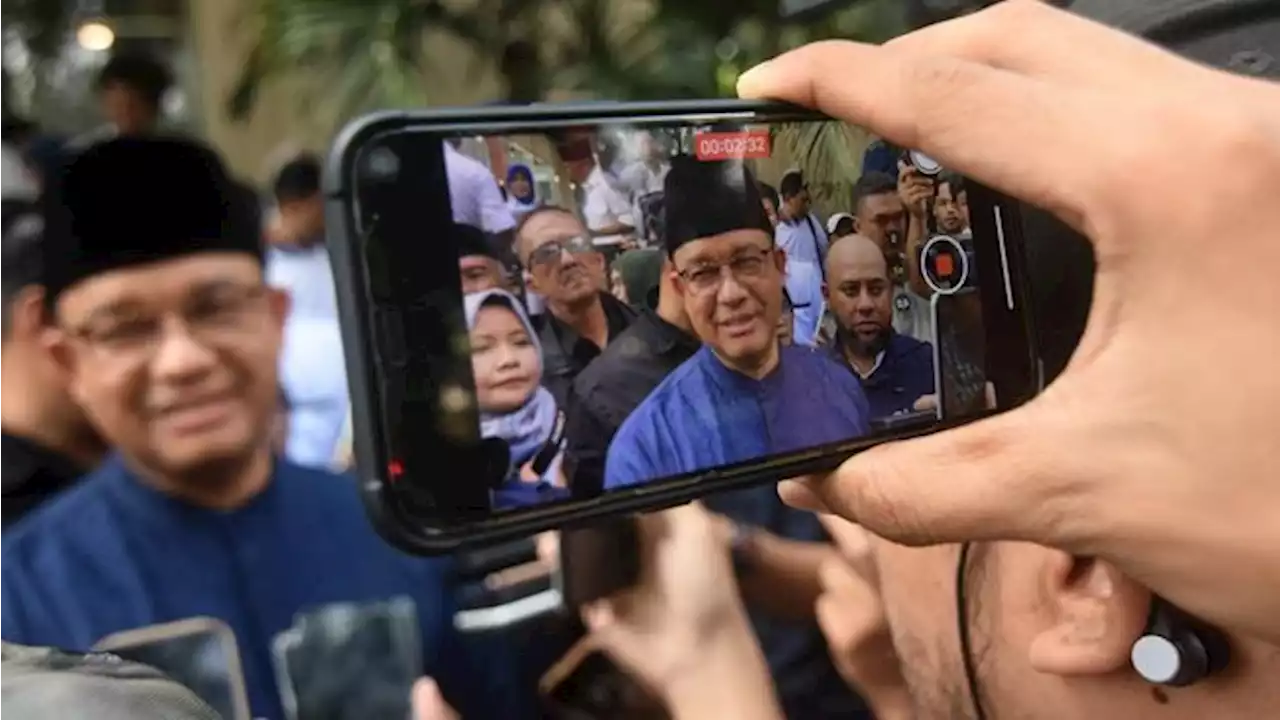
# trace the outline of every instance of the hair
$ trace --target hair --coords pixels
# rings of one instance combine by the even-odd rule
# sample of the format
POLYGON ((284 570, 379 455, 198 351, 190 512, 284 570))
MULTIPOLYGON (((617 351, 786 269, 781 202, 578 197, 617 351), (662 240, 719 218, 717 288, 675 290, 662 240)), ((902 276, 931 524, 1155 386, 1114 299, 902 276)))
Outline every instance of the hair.
POLYGON ((44 263, 42 243, 43 235, 41 217, 29 203, 5 201, 3 212, 3 261, 0 267, 0 297, 3 328, 2 338, 8 340, 12 324, 12 312, 14 303, 20 293, 29 286, 41 284, 44 263))
POLYGON ((17 147, 24 145, 39 134, 40 129, 36 123, 28 119, 10 114, 6 112, 0 125, 0 138, 4 143, 13 145, 17 147))
POLYGON ((944 171, 938 178, 936 185, 939 188, 945 184, 950 186, 953 199, 966 191, 966 185, 964 177, 953 171, 944 171))
POLYGON ((873 171, 864 173, 853 185, 851 201, 855 214, 860 208, 863 201, 869 197, 884 194, 897 192, 897 183, 895 179, 886 173, 873 171))
POLYGON ((758 185, 760 194, 762 198, 771 202, 775 209, 779 207, 779 192, 773 187, 766 183, 760 182, 758 185))
POLYGON ((803 173, 799 170, 788 170, 780 179, 778 191, 782 199, 789 199, 799 194, 805 189, 803 173))
POLYGON ((173 83, 172 75, 165 66, 150 56, 141 54, 120 54, 111 58, 98 74, 95 85, 99 93, 112 85, 118 84, 129 88, 137 93, 154 108, 158 108, 165 94, 173 83))
POLYGON ((304 200, 314 197, 320 192, 321 176, 321 162, 315 155, 304 153, 287 162, 278 172, 273 182, 273 193, 277 203, 283 203, 304 200))
POLYGON ((518 251, 520 244, 524 229, 534 218, 551 213, 562 213, 568 215, 576 220, 581 221, 578 215, 571 210, 562 206, 551 204, 545 204, 532 209, 521 217, 514 228, 512 234, 514 241, 514 247, 517 251, 517 256, 520 256, 518 251))

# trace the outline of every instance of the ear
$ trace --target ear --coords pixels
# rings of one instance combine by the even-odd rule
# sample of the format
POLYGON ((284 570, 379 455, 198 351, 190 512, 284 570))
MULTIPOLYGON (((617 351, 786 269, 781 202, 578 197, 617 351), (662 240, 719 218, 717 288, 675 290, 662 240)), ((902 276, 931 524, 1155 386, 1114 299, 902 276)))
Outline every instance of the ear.
POLYGON ((1146 626, 1151 597, 1148 591, 1122 574, 1116 567, 1103 560, 1074 557, 1065 553, 1054 552, 1044 571, 1044 589, 1052 624, 1035 637, 1029 649, 1029 662, 1036 671, 1063 676, 1107 674, 1128 666, 1131 648, 1146 626))
POLYGON ((274 321, 278 328, 282 329, 289 314, 291 306, 291 297, 287 291, 274 287, 268 289, 268 301, 271 314, 274 321))
POLYGON ((666 272, 666 278, 679 297, 683 300, 687 294, 687 290, 684 279, 673 265, 668 264, 666 272))
POLYGON ((11 303, 10 318, 11 327, 6 329, 13 337, 22 338, 39 338, 41 334, 49 324, 44 301, 45 294, 43 288, 38 285, 29 285, 18 292, 11 303))
POLYGON ((830 297, 829 286, 824 280, 820 286, 822 296, 825 301, 830 302, 830 297))

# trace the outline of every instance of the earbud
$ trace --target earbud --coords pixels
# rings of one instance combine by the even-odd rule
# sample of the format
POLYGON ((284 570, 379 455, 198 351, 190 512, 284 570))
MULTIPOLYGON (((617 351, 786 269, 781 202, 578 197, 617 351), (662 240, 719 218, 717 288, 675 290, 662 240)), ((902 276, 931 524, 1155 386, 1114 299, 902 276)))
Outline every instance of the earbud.
POLYGON ((1217 629, 1201 623, 1159 598, 1153 598, 1147 629, 1135 642, 1131 650, 1131 663, 1136 672, 1148 683, 1173 687, 1185 687, 1223 670, 1229 662, 1229 646, 1224 635, 1217 629))

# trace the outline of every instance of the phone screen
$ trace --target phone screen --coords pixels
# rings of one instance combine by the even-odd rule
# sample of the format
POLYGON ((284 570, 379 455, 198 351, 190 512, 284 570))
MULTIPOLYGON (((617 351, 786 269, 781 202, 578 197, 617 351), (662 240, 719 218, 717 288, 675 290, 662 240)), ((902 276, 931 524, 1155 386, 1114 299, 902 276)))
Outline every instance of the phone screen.
POLYGON ((972 228, 964 178, 898 158, 894 167, 861 167, 865 132, 835 121, 746 122, 630 122, 481 137, 441 131, 367 149, 355 168, 356 228, 370 279, 373 325, 391 481, 437 479, 441 453, 428 440, 434 435, 503 450, 489 479, 435 480, 434 504, 483 504, 491 513, 599 497, 895 432, 890 418, 918 412, 920 400, 937 394, 934 360, 940 357, 950 420, 987 409, 964 400, 962 376, 975 366, 986 382, 982 311, 994 296, 1003 308, 1007 288, 981 288, 977 268, 992 264, 997 279, 1002 260, 990 227, 972 228), (959 294, 975 318, 960 319, 948 301, 932 312, 933 298, 959 294), (964 353, 934 352, 939 338, 958 334, 966 344, 964 353), (838 212, 855 218, 850 226, 826 222, 838 212), (422 263, 424 242, 441 262, 422 263))
POLYGON ((110 639, 99 647, 127 659, 154 667, 193 692, 221 716, 230 720, 247 720, 247 701, 234 639, 229 628, 225 629, 210 627, 197 630, 175 630, 173 634, 158 632, 156 637, 146 638, 139 631, 137 641, 122 636, 119 643, 110 639))

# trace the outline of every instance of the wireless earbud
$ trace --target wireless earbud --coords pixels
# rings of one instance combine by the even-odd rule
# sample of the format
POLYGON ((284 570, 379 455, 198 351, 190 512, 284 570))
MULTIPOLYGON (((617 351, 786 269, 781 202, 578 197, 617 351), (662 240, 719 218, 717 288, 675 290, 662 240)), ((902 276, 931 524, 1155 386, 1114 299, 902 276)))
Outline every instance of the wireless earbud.
POLYGON ((1173 687, 1185 687, 1223 670, 1228 664, 1230 652, 1225 636, 1218 630, 1197 621, 1160 598, 1153 598, 1147 630, 1135 642, 1131 650, 1131 663, 1136 672, 1148 683, 1173 687))

